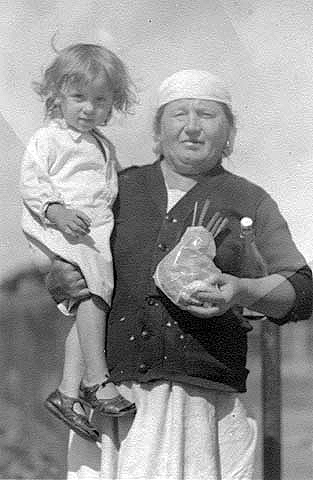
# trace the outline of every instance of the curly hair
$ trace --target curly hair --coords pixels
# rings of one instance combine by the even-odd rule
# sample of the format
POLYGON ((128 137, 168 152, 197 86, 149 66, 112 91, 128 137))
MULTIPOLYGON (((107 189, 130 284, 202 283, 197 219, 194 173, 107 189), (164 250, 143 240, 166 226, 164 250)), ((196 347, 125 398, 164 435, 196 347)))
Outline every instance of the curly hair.
POLYGON ((119 112, 128 113, 131 111, 131 107, 137 102, 134 85, 129 75, 127 68, 117 55, 102 45, 79 43, 67 47, 57 52, 57 56, 44 72, 41 82, 33 82, 33 88, 45 104, 46 116, 50 118, 60 117, 61 115, 57 99, 64 90, 69 86, 86 85, 100 75, 104 75, 108 86, 113 91, 113 97, 112 108, 119 112))

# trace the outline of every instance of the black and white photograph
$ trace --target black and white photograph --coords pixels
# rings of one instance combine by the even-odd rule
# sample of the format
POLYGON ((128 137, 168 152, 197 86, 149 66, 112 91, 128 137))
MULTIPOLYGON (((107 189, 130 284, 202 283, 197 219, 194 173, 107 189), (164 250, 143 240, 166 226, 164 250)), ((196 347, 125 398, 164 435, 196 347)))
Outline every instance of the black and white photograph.
POLYGON ((313 79, 313 6, 310 0, 86 0, 82 2, 51 0, 5 0, 1 1, 0 164, 0 480, 311 480, 313 476, 313 332, 313 79))

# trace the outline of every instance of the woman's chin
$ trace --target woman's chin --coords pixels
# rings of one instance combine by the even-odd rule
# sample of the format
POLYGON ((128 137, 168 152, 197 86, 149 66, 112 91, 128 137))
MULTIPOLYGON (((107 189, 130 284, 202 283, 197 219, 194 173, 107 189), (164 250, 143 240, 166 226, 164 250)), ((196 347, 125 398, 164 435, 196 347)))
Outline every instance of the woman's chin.
POLYGON ((217 165, 217 161, 211 162, 206 159, 200 158, 200 159, 194 156, 190 156, 188 157, 182 158, 180 163, 181 167, 181 173, 185 172, 183 173, 190 175, 204 175, 217 165))

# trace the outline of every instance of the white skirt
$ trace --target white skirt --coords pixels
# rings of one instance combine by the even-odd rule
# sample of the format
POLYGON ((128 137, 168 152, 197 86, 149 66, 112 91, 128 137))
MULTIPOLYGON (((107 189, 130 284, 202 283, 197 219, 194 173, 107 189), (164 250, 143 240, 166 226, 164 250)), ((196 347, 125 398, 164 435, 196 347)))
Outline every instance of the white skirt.
POLYGON ((152 480, 252 480, 257 431, 255 419, 247 418, 243 405, 235 394, 172 382, 159 381, 148 384, 127 383, 118 387, 122 394, 137 404, 137 412, 135 416, 115 418, 109 417, 97 417, 97 423, 102 430, 102 445, 88 442, 71 432, 68 462, 69 471, 68 480, 152 480))

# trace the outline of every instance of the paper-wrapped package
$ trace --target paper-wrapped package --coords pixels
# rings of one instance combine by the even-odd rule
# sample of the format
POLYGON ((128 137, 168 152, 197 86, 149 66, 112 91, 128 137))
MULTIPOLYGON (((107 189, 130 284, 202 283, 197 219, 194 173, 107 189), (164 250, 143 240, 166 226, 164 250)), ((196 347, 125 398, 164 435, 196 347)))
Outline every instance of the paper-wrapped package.
POLYGON ((201 290, 206 290, 214 288, 208 278, 209 274, 213 272, 220 272, 213 260, 216 254, 216 248, 214 239, 212 233, 202 226, 188 227, 178 243, 158 264, 153 277, 156 284, 166 295, 173 303, 180 306, 188 304, 192 295, 201 290))

